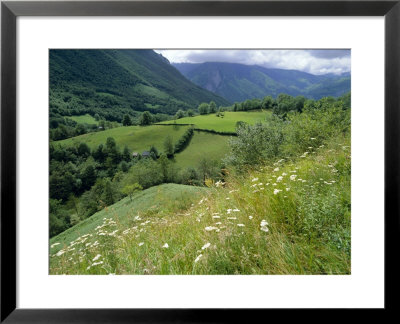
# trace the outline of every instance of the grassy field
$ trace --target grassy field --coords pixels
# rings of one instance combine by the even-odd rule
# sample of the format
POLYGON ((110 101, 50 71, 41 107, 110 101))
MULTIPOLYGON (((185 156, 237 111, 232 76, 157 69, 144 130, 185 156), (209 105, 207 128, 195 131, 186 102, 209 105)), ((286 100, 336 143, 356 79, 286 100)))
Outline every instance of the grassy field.
POLYGON ((225 136, 208 133, 203 132, 195 131, 193 138, 192 138, 189 146, 175 157, 178 167, 187 167, 191 166, 196 167, 198 166, 200 160, 205 157, 211 159, 220 161, 229 151, 228 142, 230 136, 225 136))
MULTIPOLYGON (((217 117, 216 114, 202 115, 191 117, 187 117, 176 120, 176 124, 194 124, 196 128, 203 129, 212 130, 220 132, 235 132, 235 126, 238 121, 243 121, 249 124, 254 124, 257 122, 264 121, 267 115, 272 112, 266 111, 255 111, 253 112, 225 112, 224 117, 217 117)), ((163 122, 163 124, 170 124, 174 122, 168 121, 163 122)))
POLYGON ((113 205, 98 212, 73 227, 50 239, 50 245, 56 243, 61 243, 50 250, 52 253, 56 253, 64 247, 68 245, 79 237, 93 232, 95 228, 103 223, 104 218, 108 218, 112 217, 118 220, 119 225, 126 227, 131 225, 134 221, 135 216, 144 214, 148 215, 157 214, 161 208, 164 211, 174 211, 183 208, 188 208, 196 197, 208 191, 207 188, 181 185, 177 184, 163 184, 135 193, 132 198, 126 197, 113 205))
POLYGON ((98 132, 86 134, 64 140, 53 142, 55 144, 59 144, 65 146, 70 146, 74 144, 83 142, 89 145, 92 149, 97 147, 100 144, 105 144, 108 137, 113 137, 118 145, 122 148, 126 145, 132 152, 142 152, 149 149, 152 144, 160 151, 163 151, 163 143, 168 134, 172 137, 174 144, 180 138, 188 127, 189 126, 178 126, 174 127, 154 125, 151 126, 138 126, 120 127, 98 132))
POLYGON ((97 125, 98 123, 91 115, 87 114, 86 115, 74 116, 66 117, 73 120, 77 122, 78 123, 82 124, 97 125))
MULTIPOLYGON (((308 152, 291 161, 283 159, 260 167, 241 176, 230 176, 223 185, 219 184, 202 194, 195 192, 198 188, 184 187, 184 192, 189 192, 189 198, 182 198, 180 187, 172 197, 169 185, 162 187, 166 190, 153 194, 163 200, 153 209, 155 199, 143 196, 143 203, 138 211, 139 195, 147 195, 143 192, 134 197, 138 201, 130 203, 128 197, 94 216, 96 223, 89 226, 84 223, 52 239, 50 244, 61 243, 52 247, 50 251, 50 274, 351 274, 350 233, 350 183, 351 179, 350 154, 350 139, 338 137, 321 146, 309 148, 308 152)), ((156 187, 148 190, 160 190, 156 187)))

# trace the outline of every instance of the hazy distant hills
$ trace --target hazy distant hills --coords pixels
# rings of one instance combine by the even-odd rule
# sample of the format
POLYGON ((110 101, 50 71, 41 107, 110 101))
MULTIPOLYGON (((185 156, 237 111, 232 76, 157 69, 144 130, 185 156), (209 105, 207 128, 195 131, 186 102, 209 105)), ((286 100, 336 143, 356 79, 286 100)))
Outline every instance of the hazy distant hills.
POLYGON ((117 110, 140 111, 148 110, 154 113, 159 112, 173 114, 179 109, 195 108, 199 103, 214 101, 219 105, 227 105, 229 101, 192 83, 174 68, 167 59, 151 50, 50 50, 50 108, 62 114, 71 109, 77 112, 89 109, 99 109, 112 113, 117 110))
POLYGON ((275 69, 267 68, 255 65, 247 65, 232 63, 210 62, 196 64, 188 63, 172 63, 184 76, 201 87, 217 94, 232 102, 238 102, 253 98, 261 98, 268 95, 275 97, 281 93, 286 93, 294 96, 301 95, 314 99, 319 99, 326 96, 331 96, 338 97, 350 91, 351 83, 351 78, 350 73, 339 75, 330 74, 322 75, 313 75, 305 72, 294 70, 275 69))

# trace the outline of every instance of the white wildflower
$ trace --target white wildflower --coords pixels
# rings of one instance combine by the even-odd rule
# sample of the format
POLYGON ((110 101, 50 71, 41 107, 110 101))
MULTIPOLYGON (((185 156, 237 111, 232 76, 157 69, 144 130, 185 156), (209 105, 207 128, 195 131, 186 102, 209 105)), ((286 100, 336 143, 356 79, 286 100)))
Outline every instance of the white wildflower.
POLYGON ((260 230, 265 231, 263 232, 268 232, 269 230, 267 226, 268 226, 268 222, 266 220, 262 220, 260 224, 260 230))
POLYGON ((279 171, 279 167, 278 167, 274 169, 274 172, 278 172, 279 171))
POLYGON ((141 242, 137 245, 140 246, 144 245, 144 242, 141 242))
POLYGON ((234 211, 232 212, 240 212, 240 210, 236 208, 232 210, 234 211))
POLYGON ((212 216, 212 218, 217 219, 221 218, 220 217, 220 216, 215 215, 217 216, 212 216))
POLYGON ((276 195, 283 190, 278 189, 274 189, 274 195, 276 195))
POLYGON ((61 250, 57 252, 56 255, 56 256, 60 256, 66 252, 63 250, 61 250))
POLYGON ((237 224, 237 226, 242 227, 246 226, 243 224, 237 224))
POLYGON ((250 215, 249 218, 250 220, 253 219, 253 216, 250 215))
POLYGON ((61 243, 55 243, 51 245, 51 248, 53 248, 61 243))
POLYGON ((101 256, 102 255, 98 254, 93 258, 92 262, 93 260, 93 262, 98 260, 101 256))
POLYGON ((297 176, 298 175, 294 175, 294 174, 290 176, 290 180, 295 181, 297 176))
POLYGON ((210 243, 206 243, 202 248, 202 250, 207 249, 211 244, 210 243))
POLYGON ((255 182, 259 180, 258 178, 254 178, 253 177, 252 182, 255 182))
POLYGON ((281 176, 279 176, 276 181, 279 182, 283 180, 283 177, 281 176))
POLYGON ((217 230, 218 228, 213 226, 209 226, 204 229, 207 231, 217 230))
POLYGON ((169 248, 169 247, 168 243, 166 243, 161 247, 164 248, 169 248))
POLYGON ((98 265, 103 264, 103 261, 98 261, 100 262, 96 262, 91 265, 92 267, 98 265))
POLYGON ((203 255, 201 254, 198 256, 197 256, 194 262, 196 263, 201 259, 203 255))

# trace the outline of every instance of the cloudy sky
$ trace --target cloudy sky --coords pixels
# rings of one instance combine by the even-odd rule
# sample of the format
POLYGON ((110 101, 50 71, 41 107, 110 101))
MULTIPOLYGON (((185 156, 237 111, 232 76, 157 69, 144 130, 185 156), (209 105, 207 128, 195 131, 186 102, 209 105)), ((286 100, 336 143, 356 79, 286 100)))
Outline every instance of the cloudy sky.
POLYGON ((350 50, 328 50, 323 49, 319 50, 154 50, 160 53, 172 63, 183 63, 224 62, 239 63, 249 65, 258 65, 270 68, 292 69, 304 71, 313 74, 325 74, 329 73, 340 74, 346 72, 350 72, 351 66, 351 54, 350 50))

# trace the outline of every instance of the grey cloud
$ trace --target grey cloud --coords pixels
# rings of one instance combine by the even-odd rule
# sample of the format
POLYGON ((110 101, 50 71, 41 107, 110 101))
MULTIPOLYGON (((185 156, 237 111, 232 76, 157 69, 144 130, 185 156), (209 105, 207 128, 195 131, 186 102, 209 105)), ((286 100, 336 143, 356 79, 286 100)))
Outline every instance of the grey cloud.
POLYGON ((334 58, 349 57, 351 54, 351 50, 344 49, 342 50, 332 50, 322 49, 320 50, 308 50, 308 51, 313 57, 320 58, 330 59, 334 58))
POLYGON ((168 58, 171 62, 178 63, 186 62, 191 63, 216 62, 224 62, 263 66, 269 68, 292 69, 298 70, 314 74, 322 74, 333 73, 338 74, 350 71, 351 54, 350 50, 330 50, 315 49, 311 50, 155 50, 168 58))

